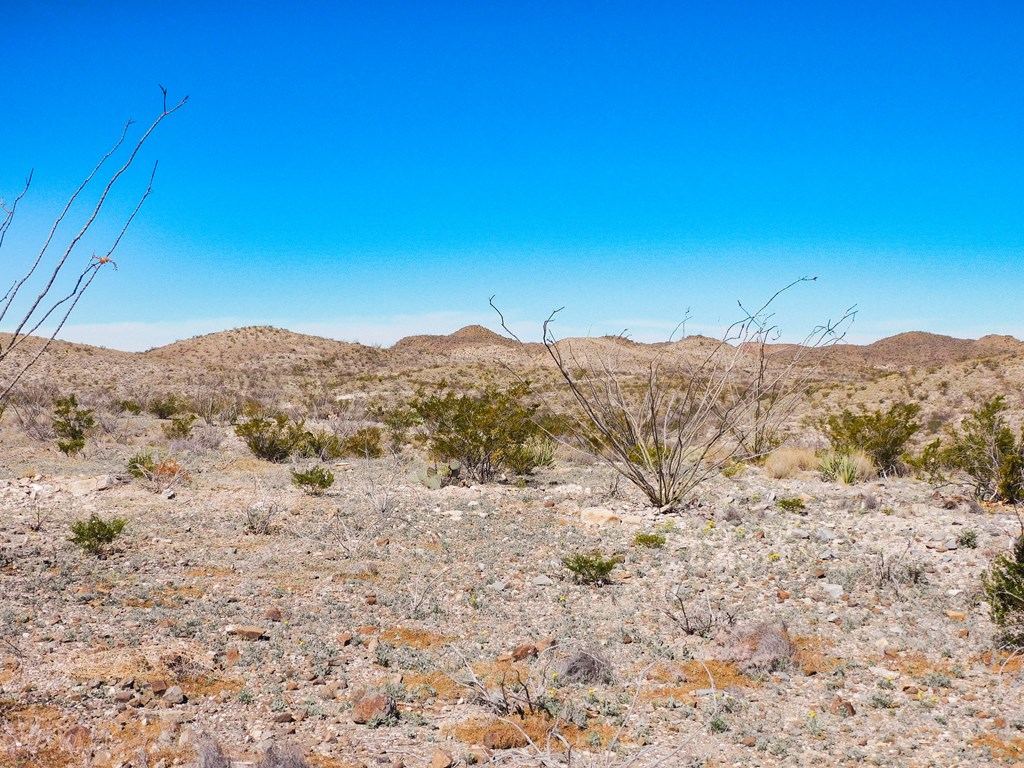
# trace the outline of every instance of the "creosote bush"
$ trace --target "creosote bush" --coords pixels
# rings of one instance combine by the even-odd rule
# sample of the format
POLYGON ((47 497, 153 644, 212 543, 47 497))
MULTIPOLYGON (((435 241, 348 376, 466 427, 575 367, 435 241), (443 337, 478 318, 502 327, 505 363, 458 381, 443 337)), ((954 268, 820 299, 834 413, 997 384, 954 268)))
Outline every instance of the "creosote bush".
POLYGON ((878 471, 885 475, 900 474, 905 470, 904 457, 909 440, 919 431, 920 425, 916 419, 920 411, 920 405, 913 403, 893 403, 887 411, 878 410, 854 413, 847 409, 838 416, 829 416, 823 424, 822 428, 831 445, 833 453, 849 455, 858 450, 865 452, 870 457, 878 471))
POLYGON ((256 457, 275 463, 283 463, 300 447, 305 436, 304 422, 293 422, 284 414, 278 413, 272 415, 256 414, 236 426, 235 431, 243 440, 256 457))
POLYGON ((185 440, 189 438, 192 432, 193 425, 197 417, 193 414, 185 414, 171 417, 170 423, 162 425, 162 430, 165 436, 171 440, 185 440))
POLYGON ((1024 646, 1024 531, 1016 539, 1010 551, 997 556, 991 567, 982 577, 982 584, 989 607, 991 619, 1001 630, 1006 640, 1017 645, 1024 646))
POLYGON ((621 556, 605 556, 602 552, 597 551, 592 553, 579 553, 563 558, 562 562, 564 567, 571 572, 579 583, 586 584, 610 584, 610 575, 615 566, 621 562, 621 556))
POLYGON ((477 482, 487 482, 503 469, 524 474, 534 469, 538 454, 529 452, 527 446, 541 434, 533 419, 538 406, 523 404, 530 391, 529 384, 521 381, 503 390, 492 385, 486 387, 478 394, 458 394, 451 390, 429 395, 422 392, 410 402, 410 407, 425 427, 428 448, 434 459, 442 461, 456 460, 469 478, 477 482))
POLYGON ((311 495, 320 495, 333 485, 335 478, 332 472, 321 466, 317 466, 305 471, 292 471, 292 483, 311 495))
POLYGON ((1006 423, 1004 413, 1007 409, 1004 396, 998 395, 983 403, 964 418, 959 429, 951 431, 951 444, 942 453, 945 466, 961 472, 969 478, 969 484, 977 497, 986 500, 998 500, 1012 503, 1024 501, 1024 433, 1018 440, 1006 423))
POLYGON ((91 409, 79 409, 76 396, 72 394, 65 398, 57 399, 54 406, 52 425, 57 438, 57 448, 67 456, 75 456, 84 449, 86 436, 95 426, 96 422, 91 409))
POLYGON ((75 521, 71 525, 72 536, 70 540, 88 553, 97 555, 102 554, 107 547, 120 535, 128 522, 121 518, 114 518, 108 521, 104 520, 94 513, 86 520, 75 521))
POLYGON ((358 430, 343 441, 341 450, 343 455, 355 458, 365 458, 370 459, 380 458, 383 454, 382 439, 383 433, 379 427, 366 427, 358 430))

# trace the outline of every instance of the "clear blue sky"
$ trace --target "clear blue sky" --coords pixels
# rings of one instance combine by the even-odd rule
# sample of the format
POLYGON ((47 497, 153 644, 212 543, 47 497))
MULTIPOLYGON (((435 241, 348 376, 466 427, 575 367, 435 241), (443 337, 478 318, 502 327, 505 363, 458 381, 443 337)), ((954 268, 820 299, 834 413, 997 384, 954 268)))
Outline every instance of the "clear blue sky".
POLYGON ((63 336, 119 348, 140 348, 236 325, 270 324, 352 340, 389 343, 411 332, 450 332, 472 321, 495 326, 486 298, 494 292, 515 327, 534 339, 549 309, 563 305, 562 334, 629 331, 640 340, 662 339, 690 307, 694 332, 734 319, 737 298, 752 304, 801 274, 821 276, 784 304, 784 329, 791 338, 856 302, 861 312, 850 336, 860 342, 911 329, 965 336, 1024 332, 1020 309, 1024 272, 1024 6, 1018 3, 729 2, 359 3, 40 2, 8 4, 3 13, 3 88, 0 94, 0 195, 11 199, 32 167, 36 178, 0 256, 0 277, 9 282, 40 241, 42 227, 130 116, 145 123, 160 108, 159 82, 191 102, 161 127, 109 212, 108 227, 117 223, 157 157, 156 189, 118 253, 119 271, 103 272, 63 336))

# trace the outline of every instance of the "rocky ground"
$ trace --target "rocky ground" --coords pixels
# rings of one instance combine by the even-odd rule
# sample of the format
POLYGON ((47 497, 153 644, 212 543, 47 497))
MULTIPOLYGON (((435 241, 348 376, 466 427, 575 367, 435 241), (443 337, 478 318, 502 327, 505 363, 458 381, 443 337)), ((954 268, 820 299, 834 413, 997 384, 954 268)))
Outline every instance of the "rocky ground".
POLYGON ((1020 530, 1015 515, 906 478, 849 486, 825 483, 813 472, 774 481, 752 466, 697 489, 690 509, 660 516, 605 467, 562 461, 524 481, 431 490, 417 481, 417 463, 384 460, 335 463, 335 486, 322 497, 307 496, 289 484, 289 468, 254 460, 227 433, 222 448, 178 456, 189 473, 167 494, 125 474, 126 446, 110 445, 76 461, 30 446, 9 450, 0 470, 0 764, 14 766, 192 766, 211 737, 238 766, 254 761, 274 743, 295 745, 311 766, 443 766, 491 762, 496 765, 695 766, 853 765, 920 766, 1024 765, 1024 668, 1021 657, 998 647, 978 577, 1020 530), (70 523, 93 514, 127 519, 126 530, 103 557, 87 554, 68 541, 70 523), (562 558, 596 551, 619 558, 607 585, 578 583, 562 558))

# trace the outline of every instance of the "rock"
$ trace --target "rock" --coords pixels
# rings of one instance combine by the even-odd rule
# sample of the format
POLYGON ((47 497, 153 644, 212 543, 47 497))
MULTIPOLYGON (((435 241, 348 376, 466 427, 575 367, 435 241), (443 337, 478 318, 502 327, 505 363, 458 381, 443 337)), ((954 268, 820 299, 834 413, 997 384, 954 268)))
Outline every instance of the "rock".
POLYGON ((826 571, 819 567, 812 569, 811 574, 812 577, 818 579, 824 578, 826 575, 826 571))
POLYGON ((840 585, 828 583, 822 583, 821 586, 822 590, 833 600, 837 600, 841 598, 844 592, 844 588, 840 585))
POLYGON ((747 736, 742 739, 742 745, 749 747, 752 747, 756 746, 756 738, 752 736, 747 736))
POLYGON ((365 597, 364 601, 366 605, 376 605, 378 601, 376 594, 369 594, 365 597))
POLYGON ((944 614, 952 621, 957 622, 961 622, 965 621, 966 617, 964 613, 959 611, 947 610, 944 614))
POLYGON ((846 717, 851 717, 857 712, 851 702, 843 699, 838 695, 829 703, 829 712, 835 716, 846 717))
POLYGON ((114 481, 109 475, 102 475, 95 477, 78 480, 71 482, 68 486, 68 491, 74 496, 83 496, 91 493, 109 489, 114 486, 114 481))
POLYGON ((534 586, 550 586, 554 584, 553 580, 545 574, 540 574, 531 579, 531 584, 534 586))
POLYGON ((528 657, 536 657, 538 654, 538 650, 536 646, 532 644, 526 643, 518 646, 512 651, 511 656, 513 660, 520 661, 525 659, 528 657))
POLYGON ((454 764, 454 760, 451 754, 442 749, 438 748, 435 751, 429 764, 430 768, 451 768, 454 764))
POLYGON ((601 507, 588 507, 580 511, 580 520, 585 524, 600 527, 608 527, 620 524, 622 521, 620 516, 611 510, 601 507))
POLYGON ((267 633, 264 628, 254 625, 229 625, 226 630, 227 634, 241 639, 255 641, 257 640, 268 639, 267 633))
POLYGON ((120 690, 115 692, 112 698, 115 703, 127 703, 133 698, 134 692, 130 690, 120 690))
POLYGON ((281 622, 283 619, 282 611, 277 606, 269 607, 264 614, 263 618, 273 622, 281 622))
POLYGON ((176 498, 176 492, 171 488, 167 488, 163 491, 162 496, 166 499, 171 500, 176 498))
POLYGON ((69 751, 76 752, 80 751, 92 744, 92 734, 90 730, 84 726, 80 725, 75 725, 64 732, 62 739, 65 746, 69 751))
POLYGON ((280 724, 293 722, 295 719, 291 712, 280 712, 273 715, 272 722, 280 724))
POLYGON ((485 732, 481 740, 482 746, 489 750, 502 750, 522 748, 527 746, 529 742, 525 736, 510 726, 504 725, 493 727, 485 732))
POLYGON ((790 592, 780 589, 777 592, 777 597, 780 602, 782 602, 790 598, 790 592))
POLYGON ((180 704, 185 702, 186 698, 180 686, 174 685, 167 689, 163 694, 162 698, 167 702, 171 704, 180 704))
POLYGON ((395 699, 385 694, 374 693, 361 696, 355 703, 352 710, 352 718, 355 723, 364 724, 371 721, 384 721, 397 716, 397 709, 395 699))
POLYGON ((344 633, 337 635, 336 640, 341 647, 345 647, 351 644, 354 638, 353 634, 349 633, 344 633))

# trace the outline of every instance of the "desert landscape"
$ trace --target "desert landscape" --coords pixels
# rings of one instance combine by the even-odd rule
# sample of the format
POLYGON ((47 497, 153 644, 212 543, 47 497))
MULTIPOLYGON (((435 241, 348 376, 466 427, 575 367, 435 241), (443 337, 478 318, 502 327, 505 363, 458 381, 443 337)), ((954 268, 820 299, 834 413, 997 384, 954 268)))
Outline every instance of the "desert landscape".
MULTIPOLYGON (((795 383, 778 402, 768 450, 738 451, 738 432, 714 437, 719 408, 681 446, 638 438, 619 463, 600 459, 611 438, 593 433, 548 350, 474 325, 446 336, 413 336, 390 347, 370 347, 261 327, 240 328, 134 354, 56 341, 19 382, 0 420, 0 765, 117 768, 554 766, 1024 766, 1024 656, 1013 638, 1013 611, 998 625, 985 585, 1022 533, 1011 474, 987 486, 930 443, 956 444, 986 412, 1016 443, 1024 413, 1024 343, 1006 335, 970 340, 920 333, 803 352, 789 344, 729 348, 729 382, 750 383, 762 358, 795 383), (671 470, 675 460, 704 467, 696 484, 659 506, 623 472, 671 470), (486 464, 461 447, 489 429, 508 443, 514 422, 526 431, 516 451, 499 444, 486 464), (882 432, 888 456, 862 436, 882 432)), ((659 345, 606 337, 558 341, 576 382, 615 382, 625 401, 642 403, 659 369, 658 392, 670 395, 717 380, 690 376, 721 342, 697 336, 659 345)))

